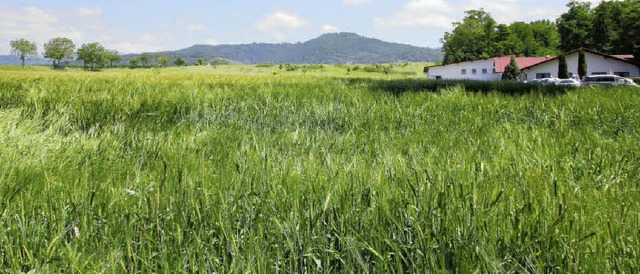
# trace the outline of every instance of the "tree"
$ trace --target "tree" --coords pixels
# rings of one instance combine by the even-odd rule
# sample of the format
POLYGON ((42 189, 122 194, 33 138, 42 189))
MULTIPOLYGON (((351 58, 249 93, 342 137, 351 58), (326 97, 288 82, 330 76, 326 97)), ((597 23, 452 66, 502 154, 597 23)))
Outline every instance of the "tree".
POLYGON ((584 47, 592 47, 592 41, 591 37, 592 29, 592 23, 593 15, 590 6, 590 2, 582 2, 573 0, 566 5, 570 8, 566 13, 562 14, 556 21, 557 28, 561 38, 560 48, 563 52, 567 52, 573 50, 584 47))
POLYGON ((145 52, 141 54, 139 58, 139 62, 142 67, 149 67, 151 63, 151 55, 148 53, 145 52))
POLYGON ((22 62, 22 68, 25 64, 25 58, 31 58, 37 56, 37 48, 36 44, 25 39, 21 37, 21 39, 14 40, 10 42, 11 50, 10 54, 13 55, 19 56, 22 62))
POLYGON ((171 58, 167 56, 161 55, 157 56, 156 55, 155 59, 159 67, 167 67, 171 61, 171 58))
POLYGON ((462 22, 457 22, 453 23, 454 29, 452 32, 446 32, 444 36, 441 40, 443 44, 444 58, 443 63, 447 64, 452 63, 490 57, 492 49, 491 47, 496 27, 496 22, 489 14, 483 10, 470 10, 465 12, 466 16, 462 22))
POLYGON ((200 58, 196 61, 195 65, 198 66, 204 66, 206 64, 204 60, 205 59, 200 58))
POLYGON ((502 80, 513 80, 518 79, 521 73, 520 69, 518 65, 514 56, 511 56, 510 63, 506 66, 504 71, 502 75, 502 80))
POLYGON ((578 74, 580 79, 583 79, 583 77, 587 76, 588 72, 587 71, 587 64, 586 57, 584 49, 581 49, 579 53, 578 60, 578 74))
POLYGON ((107 53, 107 59, 109 60, 110 66, 111 67, 113 67, 114 62, 121 62, 122 60, 122 56, 119 55, 118 51, 114 50, 108 50, 107 53))
POLYGON ((186 66, 187 64, 187 63, 182 57, 178 57, 175 61, 174 59, 174 65, 177 66, 186 66))
POLYGON ((563 79, 568 79, 569 77, 568 66, 566 58, 567 57, 563 54, 561 54, 558 58, 559 63, 558 68, 558 78, 563 79))
POLYGON ((109 61, 108 56, 107 50, 101 45, 97 42, 92 42, 94 43, 84 44, 77 50, 78 60, 83 60, 85 69, 90 66, 91 70, 95 70, 96 66, 100 67, 109 61))
POLYGON ((68 38, 58 37, 56 38, 51 38, 48 42, 44 44, 44 57, 49 58, 54 60, 53 62, 54 68, 64 68, 61 62, 64 59, 72 59, 74 55, 75 51, 75 44, 68 38))
POLYGON ((131 57, 129 60, 129 64, 130 68, 137 68, 139 63, 139 58, 135 57, 131 57))

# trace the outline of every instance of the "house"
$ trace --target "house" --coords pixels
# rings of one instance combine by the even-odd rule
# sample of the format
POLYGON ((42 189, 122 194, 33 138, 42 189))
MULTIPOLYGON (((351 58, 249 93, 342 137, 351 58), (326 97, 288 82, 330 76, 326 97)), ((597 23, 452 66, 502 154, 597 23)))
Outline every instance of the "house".
MULTIPOLYGON (((504 69, 510 61, 513 54, 495 57, 435 66, 425 67, 424 71, 429 79, 485 80, 487 81, 494 80, 501 80, 504 69)), ((640 68, 630 60, 634 56, 626 55, 609 55, 584 48, 586 60, 588 75, 607 74, 614 74, 625 77, 640 77, 640 68)), ((516 61, 519 67, 522 72, 520 80, 525 81, 533 79, 547 78, 557 76, 559 62, 558 57, 515 57, 516 61)), ((580 49, 565 53, 570 76, 577 75, 577 66, 580 49)))
MULTIPOLYGON (((427 75, 429 79, 447 79, 470 80, 501 80, 505 68, 509 63, 512 55, 505 55, 496 57, 482 59, 435 66, 425 67, 424 71, 427 75)), ((548 57, 516 57, 516 62, 520 68, 528 67, 533 65, 551 59, 548 57)))
MULTIPOLYGON (((609 55, 588 49, 584 49, 587 66, 587 75, 616 75, 624 77, 640 77, 640 67, 636 64, 630 61, 633 57, 628 55, 609 55)), ((554 57, 539 63, 534 64, 527 66, 521 68, 521 80, 526 80, 543 78, 547 78, 558 74, 559 61, 558 57, 554 57)), ((571 77, 578 75, 578 61, 580 49, 565 53, 569 75, 571 77)))

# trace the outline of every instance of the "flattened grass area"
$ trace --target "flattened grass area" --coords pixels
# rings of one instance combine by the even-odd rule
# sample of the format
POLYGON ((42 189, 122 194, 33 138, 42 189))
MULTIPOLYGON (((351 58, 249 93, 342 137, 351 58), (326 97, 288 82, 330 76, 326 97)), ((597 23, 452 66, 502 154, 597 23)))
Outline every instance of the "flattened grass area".
POLYGON ((254 65, 234 68, 197 68, 152 70, 58 71, 10 68, 0 70, 0 269, 12 272, 202 272, 414 272, 539 272, 632 273, 640 269, 640 90, 627 88, 580 89, 551 94, 538 90, 511 95, 498 92, 469 92, 461 85, 438 85, 408 74, 354 74, 335 67, 314 73, 258 71, 254 65))

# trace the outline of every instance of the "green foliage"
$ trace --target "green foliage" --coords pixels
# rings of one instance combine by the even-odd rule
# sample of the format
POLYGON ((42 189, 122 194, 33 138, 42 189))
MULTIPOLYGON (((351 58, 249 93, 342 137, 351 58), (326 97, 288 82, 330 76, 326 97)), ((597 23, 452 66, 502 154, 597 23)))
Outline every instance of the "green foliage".
POLYGON ((171 58, 167 56, 162 55, 158 55, 153 58, 157 61, 156 62, 157 66, 161 68, 166 67, 168 66, 171 61, 171 58))
POLYGON ((179 57, 174 60, 174 65, 177 66, 187 66, 187 63, 185 59, 181 57, 179 57))
POLYGON ((445 64, 491 57, 514 53, 521 53, 527 56, 536 56, 555 55, 560 42, 560 38, 555 25, 547 20, 540 20, 529 23, 521 22, 515 22, 510 25, 497 24, 490 14, 482 10, 471 10, 466 12, 467 16, 460 22, 454 23, 454 29, 451 33, 447 32, 441 40, 445 54, 443 62, 445 64))
POLYGON ((586 58, 585 50, 583 49, 581 49, 579 53, 578 60, 578 74, 580 79, 588 75, 588 66, 586 58))
POLYGON ((514 80, 518 79, 521 73, 520 69, 518 65, 514 56, 511 56, 509 64, 506 66, 502 75, 502 80, 514 80))
POLYGON ((634 53, 640 45, 640 1, 634 0, 627 0, 623 1, 602 1, 595 8, 591 8, 590 2, 572 1, 568 4, 569 10, 558 18, 557 22, 558 30, 562 36, 562 43, 560 48, 564 51, 569 51, 584 47, 590 48, 597 51, 609 54, 627 54, 634 53))
POLYGON ((568 79, 569 77, 568 65, 567 63, 566 56, 563 54, 561 54, 558 58, 559 63, 558 64, 558 72, 557 74, 559 79, 568 79))
POLYGON ((137 57, 131 57, 129 60, 129 67, 133 69, 133 68, 137 68, 139 65, 139 58, 137 57))
POLYGON ((591 13, 590 2, 585 2, 573 0, 566 5, 569 9, 566 13, 562 14, 556 21, 557 26, 561 39, 560 49, 564 52, 570 51, 584 47, 591 48, 593 44, 592 35, 592 26, 593 14, 591 13))
POLYGON ((37 48, 36 44, 25 39, 21 38, 22 39, 18 39, 10 41, 10 48, 11 46, 10 54, 13 55, 19 56, 22 62, 22 68, 25 64, 25 58, 31 58, 37 56, 37 48))
POLYGON ((92 42, 94 43, 84 44, 78 49, 77 54, 77 60, 83 60, 85 69, 90 68, 92 71, 100 67, 109 62, 109 54, 107 50, 101 45, 97 42, 92 42))
POLYGON ((640 186, 640 93, 627 88, 589 89, 553 95, 534 93, 511 96, 501 93, 475 94, 468 89, 541 88, 510 82, 467 82, 277 75, 219 75, 196 68, 167 69, 160 78, 148 70, 115 70, 100 74, 77 71, 66 73, 0 70, 0 233, 0 269, 10 273, 208 273, 272 273, 635 273, 639 268, 640 186))
POLYGON ((231 64, 229 60, 222 58, 215 58, 211 60, 210 59, 209 64, 213 67, 222 66, 226 65, 230 65, 231 64))
POLYGON ((48 42, 44 44, 44 57, 49 58, 54 60, 54 68, 64 68, 64 65, 60 62, 64 59, 68 60, 73 58, 75 53, 75 45, 71 39, 60 37, 55 38, 51 38, 48 42))
POLYGON ((260 63, 255 65, 257 66, 255 67, 262 68, 270 68, 274 66, 274 64, 272 63, 260 63))
POLYGON ((141 54, 138 59, 139 61, 140 66, 144 67, 146 68, 151 67, 152 57, 149 53, 145 52, 141 54))
POLYGON ((109 60, 110 66, 111 67, 115 66, 114 65, 114 63, 118 63, 122 61, 122 59, 123 59, 121 55, 119 55, 118 51, 114 50, 107 50, 106 55, 107 53, 107 59, 109 60))
POLYGON ((195 64, 193 65, 198 66, 202 66, 206 65, 206 61, 205 63, 204 59, 200 58, 195 62, 195 64))

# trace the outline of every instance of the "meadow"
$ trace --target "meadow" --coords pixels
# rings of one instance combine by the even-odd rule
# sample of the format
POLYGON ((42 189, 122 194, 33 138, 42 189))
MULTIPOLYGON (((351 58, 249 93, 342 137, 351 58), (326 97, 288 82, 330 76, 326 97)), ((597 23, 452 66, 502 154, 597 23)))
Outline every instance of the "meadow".
POLYGON ((54 71, 47 68, 0 67, 0 268, 7 272, 66 273, 283 273, 328 272, 493 273, 636 273, 640 267, 640 90, 631 88, 597 88, 550 91, 538 86, 427 81, 421 74, 421 65, 412 64, 386 72, 333 66, 288 70, 274 65, 148 69, 115 69, 98 72, 54 71))

